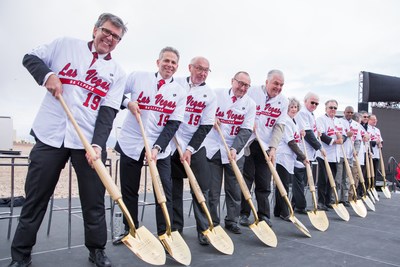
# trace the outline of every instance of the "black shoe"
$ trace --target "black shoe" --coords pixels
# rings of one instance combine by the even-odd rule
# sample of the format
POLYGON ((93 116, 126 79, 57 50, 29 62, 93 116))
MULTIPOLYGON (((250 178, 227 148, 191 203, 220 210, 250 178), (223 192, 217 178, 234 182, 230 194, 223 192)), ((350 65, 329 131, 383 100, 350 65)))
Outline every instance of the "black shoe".
POLYGON ((327 211, 328 211, 328 207, 324 204, 320 203, 317 205, 318 210, 327 211))
POLYGON ((105 253, 106 252, 102 249, 95 249, 95 250, 90 252, 89 255, 89 261, 93 263, 98 267, 112 267, 111 262, 105 253))
POLYGON ((272 227, 272 223, 269 218, 265 216, 262 216, 258 219, 261 221, 265 221, 268 225, 270 227, 272 227))
POLYGON ((332 203, 330 203, 325 206, 329 209, 333 209, 332 203))
POLYGON ((300 214, 302 214, 307 215, 307 210, 305 209, 301 209, 295 208, 294 212, 300 214))
POLYGON ((118 245, 122 243, 122 239, 129 234, 129 230, 125 230, 123 234, 119 235, 119 236, 114 238, 112 242, 113 245, 118 245))
POLYGON ((245 226, 247 226, 248 227, 251 223, 248 217, 249 216, 243 215, 241 215, 239 221, 240 225, 245 226))
POLYGON ((345 207, 350 207, 350 203, 348 201, 344 201, 343 204, 345 207))
POLYGON ((29 257, 24 259, 24 260, 19 261, 13 260, 12 261, 8 266, 9 267, 25 267, 29 266, 32 262, 30 255, 29 257))
POLYGON ((291 221, 289 218, 291 217, 289 215, 285 216, 281 215, 279 217, 283 220, 288 222, 292 222, 291 221))
POLYGON ((236 225, 238 224, 233 224, 229 225, 225 225, 225 228, 231 232, 235 234, 240 234, 242 233, 240 228, 236 225))
POLYGON ((199 232, 198 234, 198 238, 199 244, 205 246, 209 245, 209 241, 206 236, 202 233, 199 232))

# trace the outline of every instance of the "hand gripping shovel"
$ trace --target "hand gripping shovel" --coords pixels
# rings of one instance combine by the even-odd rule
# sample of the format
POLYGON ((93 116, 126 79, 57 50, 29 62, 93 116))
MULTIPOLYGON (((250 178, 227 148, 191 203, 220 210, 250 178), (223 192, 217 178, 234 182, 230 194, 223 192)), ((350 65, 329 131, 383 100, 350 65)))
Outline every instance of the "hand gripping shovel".
MULTIPOLYGON (((377 192, 375 188, 375 175, 374 169, 373 160, 371 155, 369 155, 369 159, 370 165, 369 163, 370 169, 371 181, 370 186, 370 190, 376 201, 379 201, 379 197, 377 192)), ((369 152, 371 152, 370 148, 368 145, 369 152)))
POLYGON ((357 170, 359 177, 360 182, 362 186, 364 192, 362 198, 367 207, 373 211, 375 211, 375 206, 369 197, 365 186, 365 182, 362 170, 359 162, 358 157, 356 154, 353 142, 351 142, 354 153, 355 165, 356 163, 357 170))
POLYGON ((367 177, 369 184, 368 189, 367 187, 367 192, 369 196, 373 203, 376 203, 375 198, 372 192, 371 187, 371 169, 369 157, 369 148, 367 142, 365 145, 365 152, 366 150, 365 157, 366 167, 367 173, 367 177))
POLYGON ((341 148, 342 152, 347 175, 348 175, 349 180, 351 187, 352 188, 349 190, 353 190, 353 199, 350 199, 349 201, 352 207, 356 214, 363 218, 367 216, 367 210, 365 206, 362 201, 357 199, 357 192, 355 186, 354 181, 349 163, 347 159, 343 144, 342 143, 341 148))
POLYGON ((388 187, 386 185, 386 176, 384 162, 382 153, 382 149, 380 148, 379 147, 380 158, 381 174, 383 178, 383 186, 381 188, 382 192, 384 193, 385 197, 389 199, 391 198, 391 194, 388 187))
MULTIPOLYGON (((189 180, 192 189, 195 195, 198 202, 201 206, 206 216, 209 223, 209 228, 203 232, 203 233, 214 247, 219 251, 223 253, 228 255, 232 255, 234 250, 234 245, 231 239, 227 233, 223 229, 220 225, 214 227, 213 224, 212 219, 206 204, 206 201, 200 187, 192 170, 188 163, 184 160, 183 165, 189 180)), ((183 153, 181 148, 175 136, 173 139, 177 148, 180 157, 182 157, 183 153)))
POLYGON ((152 159, 151 150, 149 146, 140 114, 136 114, 136 118, 140 127, 144 143, 146 156, 149 167, 153 185, 158 204, 160 205, 165 219, 166 225, 166 231, 163 235, 159 236, 160 241, 161 241, 165 248, 172 257, 181 264, 188 265, 191 263, 191 253, 187 245, 182 237, 178 231, 171 232, 171 226, 170 219, 168 211, 166 204, 166 199, 156 164, 152 159))
MULTIPOLYGON (((155 265, 161 265, 165 264, 166 258, 165 252, 161 244, 149 230, 142 226, 136 229, 131 216, 122 199, 122 196, 118 188, 113 181, 101 160, 102 159, 98 159, 92 163, 96 171, 102 182, 114 201, 116 201, 128 222, 130 229, 129 234, 122 239, 123 243, 141 259, 146 262, 155 265)), ((60 94, 59 100, 73 126, 82 142, 87 153, 94 157, 96 154, 94 150, 82 132, 65 102, 62 96, 60 94)))
MULTIPOLYGON (((339 203, 338 195, 337 193, 335 181, 329 164, 328 160, 326 156, 324 156, 324 163, 329 182, 335 198, 335 203, 331 204, 333 209, 339 217, 345 221, 349 221, 350 217, 349 213, 342 203, 339 203)), ((319 141, 322 141, 319 139, 318 137, 319 141)))
POLYGON ((244 197, 250 206, 253 213, 255 219, 254 223, 249 226, 250 228, 261 241, 267 245, 273 247, 277 247, 277 238, 275 234, 265 221, 259 221, 258 215, 251 198, 251 195, 238 166, 236 162, 230 155, 230 151, 228 147, 222 132, 218 124, 216 122, 215 127, 219 134, 224 145, 231 165, 244 197))
MULTIPOLYGON (((274 181, 279 191, 279 192, 284 199, 289 209, 289 218, 292 223, 303 233, 308 237, 312 237, 308 229, 294 216, 294 212, 290 201, 287 195, 287 191, 283 185, 281 180, 275 168, 272 163, 263 146, 261 142, 259 141, 259 144, 263 152, 264 156, 269 168, 270 168, 274 181)), ((258 141, 259 139, 260 141, 260 139, 257 132, 255 132, 258 141)))
MULTIPOLYGON (((326 212, 317 209, 317 203, 315 189, 314 181, 311 168, 309 163, 308 162, 305 166, 306 168, 306 172, 308 180, 309 189, 312 195, 313 204, 313 208, 314 207, 312 211, 308 211, 308 216, 312 224, 317 230, 321 231, 325 231, 328 229, 329 225, 329 221, 327 217, 326 212)), ((307 150, 306 150, 304 137, 302 137, 302 141, 305 154, 305 155, 308 160, 307 150)))

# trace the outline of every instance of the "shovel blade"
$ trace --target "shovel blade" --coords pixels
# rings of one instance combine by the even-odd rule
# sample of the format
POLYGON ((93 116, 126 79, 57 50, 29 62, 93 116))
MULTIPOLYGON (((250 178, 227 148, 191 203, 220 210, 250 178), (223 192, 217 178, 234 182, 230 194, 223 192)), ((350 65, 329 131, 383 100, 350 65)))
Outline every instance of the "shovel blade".
POLYGON ((232 255, 234 250, 234 245, 231 239, 228 234, 224 231, 222 227, 218 225, 212 229, 208 229, 203 232, 203 234, 207 237, 211 244, 212 245, 220 252, 228 255, 232 255))
POLYGON ((371 188, 372 193, 376 201, 379 201, 379 196, 375 188, 371 188))
POLYGON ((372 190, 369 190, 367 191, 370 199, 374 204, 376 203, 375 199, 371 191, 372 190))
POLYGON ((308 229, 302 224, 300 220, 298 220, 292 213, 289 218, 292 223, 303 233, 308 237, 312 238, 311 237, 311 235, 308 229))
POLYGON ((362 198, 364 202, 370 210, 375 211, 375 206, 371 200, 368 196, 363 196, 362 198))
POLYGON ((346 208, 345 208, 343 204, 339 203, 340 204, 332 204, 332 206, 334 210, 339 217, 345 221, 349 221, 350 217, 350 215, 346 208))
POLYGON ((357 215, 363 218, 365 218, 367 214, 367 211, 365 206, 361 200, 356 200, 358 201, 351 200, 350 203, 353 209, 357 215))
POLYGON ((277 238, 275 234, 265 221, 259 221, 258 223, 256 222, 252 224, 249 226, 250 228, 261 241, 265 244, 271 247, 276 247, 277 245, 277 238))
POLYGON ((191 253, 189 248, 184 240, 178 231, 174 231, 169 235, 166 233, 160 236, 159 237, 160 240, 164 247, 173 258, 178 262, 184 265, 190 265, 191 261, 191 253))
POLYGON ((308 216, 312 224, 317 230, 321 231, 325 231, 328 229, 329 225, 329 221, 325 212, 323 211, 315 210, 307 212, 308 216))
POLYGON ((385 197, 389 199, 391 198, 391 194, 387 186, 383 186, 382 188, 381 186, 381 189, 385 197))
POLYGON ((135 238, 132 234, 129 234, 122 239, 122 242, 133 252, 141 259, 146 262, 153 265, 165 265, 166 257, 164 249, 160 242, 157 239, 149 230, 143 226, 136 229, 136 234, 135 238))

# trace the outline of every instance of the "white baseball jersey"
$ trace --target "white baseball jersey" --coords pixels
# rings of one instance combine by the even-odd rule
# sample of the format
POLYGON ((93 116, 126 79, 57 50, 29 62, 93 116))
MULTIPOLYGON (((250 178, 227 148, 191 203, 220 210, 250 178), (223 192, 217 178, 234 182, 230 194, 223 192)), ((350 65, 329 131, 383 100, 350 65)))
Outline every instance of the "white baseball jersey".
MULTIPOLYGON (((383 141, 380 130, 376 127, 369 125, 368 126, 368 132, 370 136, 370 141, 378 141, 383 142, 383 141)), ((377 145, 373 147, 372 146, 373 159, 378 159, 380 158, 379 149, 377 145)))
POLYGON ((354 141, 362 139, 360 131, 360 124, 357 122, 353 120, 348 121, 347 119, 343 118, 339 119, 342 123, 344 129, 344 133, 351 131, 353 134, 351 138, 347 138, 343 145, 344 145, 346 156, 349 159, 353 158, 353 154, 352 143, 354 144, 354 141))
MULTIPOLYGON (((306 131, 311 130, 314 134, 317 139, 318 134, 316 121, 315 117, 313 113, 307 110, 307 108, 303 106, 297 114, 296 113, 295 119, 300 131, 302 130, 306 131)), ((315 160, 316 156, 316 152, 312 146, 307 143, 309 142, 305 142, 308 158, 310 160, 315 160)), ((303 152, 304 153, 305 152, 303 146, 302 141, 300 144, 300 148, 303 152)), ((296 164, 296 167, 301 168, 305 166, 296 164)))
POLYGON ((359 122, 358 124, 360 136, 362 141, 361 142, 360 148, 358 154, 358 160, 360 164, 360 165, 364 165, 365 157, 365 152, 366 152, 365 148, 365 144, 363 140, 362 139, 363 137, 366 133, 365 129, 359 122))
MULTIPOLYGON (((192 138, 194 133, 196 132, 200 125, 213 125, 215 122, 215 114, 217 107, 217 100, 214 91, 206 84, 198 86, 190 87, 189 83, 187 82, 187 78, 182 77, 175 80, 186 89, 187 94, 186 103, 186 107, 183 121, 175 135, 183 151, 185 151, 188 144, 192 138)), ((174 142, 171 142, 172 153, 176 150, 174 142)), ((205 145, 202 144, 200 148, 205 145)), ((196 150, 193 154, 197 152, 196 150)))
MULTIPOLYGON (((231 98, 233 95, 230 89, 216 89, 215 92, 217 100, 217 105, 216 116, 221 123, 220 127, 229 148, 232 145, 235 138, 241 128, 253 130, 256 111, 256 106, 254 101, 247 95, 245 95, 234 103, 231 98)), ((220 136, 218 132, 213 128, 209 133, 203 143, 206 147, 207 151, 207 158, 211 159, 219 149, 221 152, 221 159, 223 164, 229 163, 228 157, 220 136)), ((237 160, 243 156, 243 148, 237 156, 237 160)))
MULTIPOLYGON (((267 95, 265 86, 251 86, 248 91, 248 96, 252 98, 256 104, 256 118, 255 120, 256 130, 261 140, 257 141, 261 142, 264 148, 268 148, 271 139, 273 128, 275 124, 284 124, 286 119, 288 107, 288 99, 284 95, 280 94, 273 98, 268 98, 267 95)), ((256 138, 255 133, 253 133, 249 140, 248 145, 256 138)))
MULTIPOLYGON (((125 89, 125 94, 130 93, 130 99, 138 101, 141 112, 141 117, 149 145, 153 145, 169 120, 183 121, 185 108, 186 92, 184 88, 174 81, 166 83, 157 91, 157 83, 160 78, 157 79, 156 74, 151 72, 133 72, 128 77, 125 89)), ((118 142, 123 152, 132 159, 138 160, 144 147, 143 139, 138 122, 133 114, 129 111, 122 125, 118 142)), ((172 152, 169 144, 163 152, 158 154, 157 158, 160 159, 166 158, 172 152)))
POLYGON ((284 133, 276 152, 276 162, 284 167, 290 174, 294 174, 294 169, 297 156, 293 151, 287 144, 294 139, 298 146, 301 140, 299 128, 297 124, 288 116, 284 116, 286 117, 284 133))
MULTIPOLYGON (((335 139, 337 141, 336 132, 339 132, 342 136, 344 130, 343 126, 338 118, 334 117, 335 118, 330 118, 325 114, 317 119, 317 126, 322 135, 324 133, 332 139, 331 143, 328 145, 321 141, 323 147, 326 151, 328 162, 339 162, 341 153, 341 145, 334 144, 335 139)), ((317 152, 317 157, 323 158, 320 151, 317 152)))
MULTIPOLYGON (((81 40, 69 38, 59 38, 49 44, 40 46, 32 51, 30 54, 39 57, 60 79, 63 85, 63 97, 87 140, 91 142, 100 106, 107 106, 119 110, 123 93, 125 81, 125 73, 121 68, 111 57, 111 55, 96 60, 94 64, 90 66, 93 59, 93 55, 89 47, 88 42, 81 40)), ((47 92, 33 124, 32 128, 37 138, 45 144, 55 147, 60 147, 64 144, 65 148, 80 149, 84 148, 73 126, 67 117, 59 101, 47 92)))

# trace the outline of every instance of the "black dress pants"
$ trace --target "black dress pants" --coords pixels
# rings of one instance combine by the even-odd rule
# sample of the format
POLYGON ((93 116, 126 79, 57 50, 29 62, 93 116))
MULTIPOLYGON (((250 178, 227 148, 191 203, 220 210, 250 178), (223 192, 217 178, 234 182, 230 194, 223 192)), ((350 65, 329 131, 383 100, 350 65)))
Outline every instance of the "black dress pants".
MULTIPOLYGON (((85 155, 85 150, 70 149, 62 147, 60 148, 51 147, 38 140, 32 149, 30 155, 30 161, 25 185, 26 201, 22 209, 18 224, 11 247, 11 254, 13 260, 19 261, 30 256, 32 249, 36 242, 36 236, 45 214, 49 200, 53 193, 59 178, 61 171, 70 157, 77 175, 80 199, 84 224, 85 246, 92 251, 95 249, 104 249, 107 241, 107 233, 105 216, 104 199, 105 189, 95 170, 91 168, 87 162, 85 155)), ((105 163, 106 155, 105 150, 102 154, 102 159, 105 163)))

